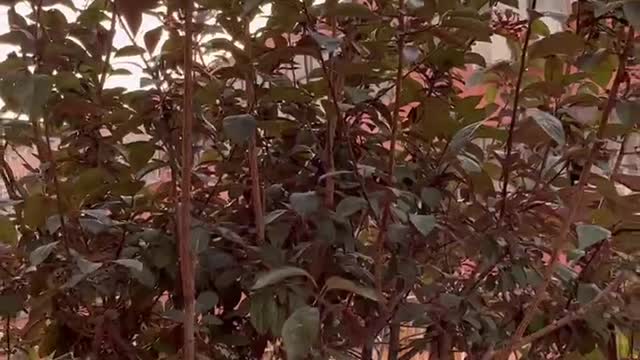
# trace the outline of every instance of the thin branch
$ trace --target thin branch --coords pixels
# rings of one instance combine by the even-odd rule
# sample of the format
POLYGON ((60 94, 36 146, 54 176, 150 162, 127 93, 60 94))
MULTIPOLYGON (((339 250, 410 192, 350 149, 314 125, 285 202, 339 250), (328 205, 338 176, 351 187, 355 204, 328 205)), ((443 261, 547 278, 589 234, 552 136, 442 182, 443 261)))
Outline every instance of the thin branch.
MULTIPOLYGON (((30 113, 29 118, 33 128, 34 134, 36 138, 36 144, 39 160, 48 162, 49 166, 47 170, 52 179, 54 191, 57 199, 56 204, 60 219, 60 227, 63 239, 65 250, 69 252, 69 235, 63 213, 64 215, 60 186, 57 174, 57 164, 54 157, 51 142, 51 136, 48 121, 43 119, 45 141, 43 144, 39 118, 30 113)), ((45 27, 41 24, 43 0, 39 0, 35 8, 32 3, 32 8, 35 13, 36 19, 36 25, 40 30, 36 32, 38 37, 41 32, 43 36, 48 37, 45 27)), ((40 47, 36 47, 36 54, 37 60, 35 72, 38 73, 40 69, 41 56, 39 52, 40 47)))
POLYGON ((575 196, 571 203, 568 215, 562 226, 559 236, 554 239, 553 248, 550 260, 544 271, 543 281, 537 286, 532 303, 526 312, 510 341, 511 345, 507 346, 505 356, 515 349, 520 342, 524 333, 533 319, 542 301, 553 276, 554 269, 558 261, 561 250, 566 243, 571 227, 581 205, 583 198, 584 189, 587 183, 595 157, 603 145, 603 140, 610 115, 615 106, 619 89, 625 75, 627 62, 634 37, 634 31, 631 26, 628 31, 625 47, 620 57, 619 66, 617 70, 615 78, 611 88, 607 102, 602 114, 597 132, 597 138, 591 149, 575 190, 575 196))
POLYGON ((7 162, 5 158, 6 150, 6 145, 0 153, 0 168, 5 186, 12 200, 15 200, 19 198, 26 199, 28 195, 27 191, 19 184, 11 167, 7 162))
POLYGON ((117 14, 116 3, 114 0, 112 3, 112 12, 111 25, 109 33, 109 40, 107 44, 107 47, 104 61, 102 65, 102 72, 99 80, 99 84, 97 89, 98 97, 98 101, 101 101, 101 97, 106 81, 107 77, 110 67, 110 60, 112 53, 113 42, 116 34, 117 14))
POLYGON ((181 198, 181 202, 178 215, 180 269, 185 313, 183 327, 184 334, 183 343, 183 360, 195 360, 195 305, 194 260, 191 250, 191 182, 193 156, 192 141, 193 119, 193 39, 192 16, 193 2, 189 0, 184 4, 185 20, 184 72, 184 95, 182 131, 181 198))
POLYGON ((630 137, 630 131, 623 136, 623 138, 622 143, 612 170, 609 179, 611 180, 615 180, 621 168, 625 155, 626 155, 625 150, 626 147, 630 137))
MULTIPOLYGON (((500 212, 499 222, 501 222, 505 215, 507 200, 507 194, 511 168, 511 157, 513 149, 513 141, 515 126, 519 111, 519 107, 523 77, 527 67, 526 66, 527 54, 532 32, 532 23, 535 20, 533 14, 529 14, 529 18, 520 60, 520 67, 515 87, 514 102, 511 117, 511 121, 509 125, 508 135, 506 147, 505 163, 503 173, 502 202, 500 212)), ((535 11, 537 0, 533 0, 531 7, 535 11)))
POLYGON ((391 130, 390 149, 388 175, 388 184, 392 186, 393 182, 395 165, 395 152, 397 140, 398 127, 400 120, 401 98, 403 79, 404 55, 403 56, 405 38, 403 33, 405 28, 403 12, 404 10, 404 0, 399 0, 399 22, 398 29, 400 33, 398 40, 398 60, 395 84, 395 100, 391 125, 391 130))
MULTIPOLYGON (((326 172, 330 174, 335 173, 335 156, 334 152, 337 124, 342 121, 342 117, 338 111, 338 106, 340 98, 341 84, 339 77, 336 71, 336 60, 330 52, 329 55, 330 62, 328 70, 324 71, 328 82, 332 84, 330 88, 331 94, 336 110, 335 117, 327 116, 327 130, 325 148, 325 152, 326 172)), ((325 181, 325 205, 330 209, 334 207, 335 187, 335 180, 333 176, 328 176, 325 181)), ((332 38, 335 38, 337 34, 337 21, 335 16, 331 16, 329 20, 330 22, 332 38)), ((331 0, 327 2, 327 7, 336 7, 337 0, 331 0)), ((321 52, 319 56, 323 65, 323 69, 327 68, 321 52)))
MULTIPOLYGON (((251 181, 251 198, 253 206, 257 237, 257 243, 262 246, 265 241, 265 226, 264 213, 260 180, 259 162, 258 161, 259 150, 257 144, 257 131, 252 134, 249 143, 249 151, 248 156, 251 181)), ((253 64, 249 63, 247 71, 245 88, 247 93, 247 105, 249 114, 253 113, 256 101, 255 80, 255 73, 253 68, 253 64)), ((250 18, 246 16, 244 25, 245 29, 245 52, 250 60, 252 57, 252 40, 250 32, 250 18)))
POLYGON ((6 322, 6 333, 7 353, 7 360, 11 359, 12 352, 11 343, 11 317, 7 315, 6 322))
POLYGON ((44 132, 47 149, 47 161, 49 164, 50 177, 51 176, 55 193, 57 199, 56 204, 58 209, 60 220, 60 227, 65 244, 65 248, 69 250, 70 240, 69 235, 64 217, 64 210, 62 204, 62 200, 59 181, 57 174, 57 163, 54 157, 51 142, 50 128, 47 119, 43 120, 44 128, 44 132))
POLYGON ((580 319, 595 307, 601 303, 607 296, 618 288, 622 284, 625 279, 624 274, 620 274, 602 291, 592 300, 577 310, 573 312, 537 331, 521 339, 501 350, 490 350, 491 355, 500 353, 505 350, 511 351, 520 348, 544 337, 575 321, 580 319))
MULTIPOLYGON (((405 20, 403 15, 404 9, 404 0, 399 0, 398 9, 398 27, 399 35, 397 44, 398 58, 396 73, 395 88, 395 100, 392 118, 391 129, 391 134, 389 154, 388 175, 388 182, 389 186, 393 186, 394 178, 397 136, 400 119, 400 115, 404 62, 405 20)), ((400 323, 390 324, 389 347, 389 360, 397 360, 399 355, 400 347, 400 323)), ((381 263, 383 257, 384 245, 383 241, 384 237, 381 237, 377 243, 376 266, 377 277, 382 275, 381 263)), ((386 232, 387 226, 387 221, 383 222, 381 231, 386 232)), ((401 280, 398 280, 398 291, 402 291, 402 285, 401 280)), ((389 216, 384 218, 388 220, 389 216)))

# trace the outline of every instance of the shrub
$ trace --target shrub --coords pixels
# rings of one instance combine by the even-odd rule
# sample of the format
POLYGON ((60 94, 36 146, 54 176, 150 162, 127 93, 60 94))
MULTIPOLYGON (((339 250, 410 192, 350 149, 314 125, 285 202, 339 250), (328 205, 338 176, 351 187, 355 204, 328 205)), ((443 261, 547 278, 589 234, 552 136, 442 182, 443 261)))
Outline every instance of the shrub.
POLYGON ((408 359, 426 350, 444 360, 461 351, 475 359, 502 359, 514 351, 526 358, 633 358, 637 351, 640 297, 638 278, 639 175, 634 174, 636 122, 640 115, 636 74, 637 50, 634 26, 640 25, 639 1, 577 1, 563 31, 551 33, 534 1, 526 20, 504 6, 516 1, 411 0, 324 1, 320 5, 308 0, 97 0, 83 4, 69 0, 2 0, 11 30, 0 38, 12 51, 0 65, 0 96, 4 102, 2 178, 8 197, 0 217, 1 263, 0 311, 6 320, 5 353, 36 359, 54 356, 105 359, 261 359, 268 353, 286 359, 372 359, 383 348, 388 359, 408 359), (505 38, 513 58, 488 65, 475 45, 505 38), (143 68, 139 86, 113 87, 109 81, 138 76, 122 66, 130 60, 143 68), (114 37, 127 36, 131 43, 115 49, 114 37), (19 162, 6 161, 9 155, 23 157, 19 162), (21 165, 26 176, 15 175, 21 165))

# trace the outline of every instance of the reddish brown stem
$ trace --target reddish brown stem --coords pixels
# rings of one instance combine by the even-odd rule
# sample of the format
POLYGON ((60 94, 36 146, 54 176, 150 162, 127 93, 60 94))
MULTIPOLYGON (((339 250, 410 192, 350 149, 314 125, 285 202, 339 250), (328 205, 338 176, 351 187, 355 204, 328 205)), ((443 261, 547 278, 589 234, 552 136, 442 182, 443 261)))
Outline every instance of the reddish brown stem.
MULTIPOLYGON (((329 175, 335 172, 335 165, 334 150, 337 124, 341 119, 340 113, 336 110, 335 117, 327 116, 327 137, 325 147, 326 167, 326 171, 329 175)), ((341 85, 336 72, 335 59, 332 59, 330 53, 330 63, 328 71, 328 77, 329 81, 332 85, 330 88, 332 98, 336 106, 339 104, 340 94, 340 87, 341 85)), ((325 205, 329 208, 333 208, 334 204, 335 190, 335 180, 333 176, 328 176, 325 180, 325 205)), ((335 38, 337 34, 337 22, 335 16, 331 16, 330 21, 332 36, 335 38)), ((335 7, 338 1, 334 0, 330 0, 327 5, 329 7, 335 7)), ((322 52, 319 57, 322 59, 322 52)))
MULTIPOLYGON (((398 59, 395 83, 396 93, 391 125, 391 135, 389 152, 388 175, 388 182, 389 186, 393 186, 394 182, 394 177, 396 154, 396 148, 400 118, 401 99, 403 78, 404 58, 405 24, 404 13, 404 0, 399 0, 398 9, 398 31, 399 35, 397 43, 398 59)), ((390 360, 397 360, 400 352, 400 324, 390 324, 389 357, 390 360)), ((383 256, 384 248, 383 242, 384 234, 377 245, 378 252, 376 257, 377 267, 377 276, 382 277, 382 269, 381 265, 383 256)), ((381 231, 385 233, 388 225, 389 216, 386 216, 381 231)), ((387 214, 389 211, 390 203, 387 207, 387 214)), ((401 287, 398 291, 402 291, 401 287)))
MULTIPOLYGON (((509 127, 506 145, 505 165, 503 171, 502 202, 500 212, 500 221, 503 219, 506 211, 508 186, 510 177, 511 167, 511 157, 513 150, 513 140, 515 127, 519 111, 519 107, 522 83, 525 71, 526 71, 526 58, 531 37, 532 29, 532 24, 534 20, 533 14, 529 14, 529 18, 520 60, 520 66, 514 92, 514 100, 509 127)), ((535 10, 537 1, 534 0, 531 6, 531 10, 535 10)))
MULTIPOLYGON (((259 150, 257 144, 257 135, 255 132, 250 139, 248 152, 249 168, 251 180, 251 195, 255 220, 257 244, 263 245, 265 241, 265 230, 264 213, 260 180, 259 162, 258 161, 259 150)), ((247 70, 245 87, 247 94, 247 105, 249 113, 253 113, 256 101, 255 86, 255 74, 251 63, 247 70)), ((250 18, 245 18, 245 52, 250 59, 252 55, 252 41, 250 31, 250 18)))
POLYGON ((193 65, 193 56, 192 1, 185 1, 184 9, 185 17, 184 75, 183 119, 182 126, 182 144, 181 185, 181 202, 178 215, 180 270, 185 314, 183 326, 183 360, 195 360, 195 295, 194 272, 194 261, 191 249, 191 180, 193 156, 192 141, 193 115, 193 79, 192 75, 193 65))
POLYGON ((98 94, 98 101, 102 101, 101 98, 109 71, 110 65, 110 61, 112 53, 112 49, 116 31, 117 15, 116 3, 114 0, 112 3, 112 15, 110 28, 109 33, 109 41, 107 41, 107 47, 105 53, 105 57, 104 61, 102 65, 102 69, 97 90, 98 94))

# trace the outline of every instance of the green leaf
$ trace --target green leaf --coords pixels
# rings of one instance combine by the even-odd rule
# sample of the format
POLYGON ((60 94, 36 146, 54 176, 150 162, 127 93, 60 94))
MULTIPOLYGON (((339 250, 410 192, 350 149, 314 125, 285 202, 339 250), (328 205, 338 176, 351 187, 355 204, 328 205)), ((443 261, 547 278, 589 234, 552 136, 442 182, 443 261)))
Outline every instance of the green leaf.
POLYGON ((139 282, 149 288, 153 288, 155 285, 155 278, 153 274, 143 263, 138 260, 134 259, 119 259, 112 261, 115 263, 125 267, 129 269, 131 276, 139 282))
POLYGON ((559 119, 552 115, 546 112, 540 110, 536 108, 527 109, 527 114, 555 141, 560 145, 564 145, 565 141, 565 135, 564 130, 562 124, 559 119))
POLYGON ((331 37, 320 33, 315 32, 311 32, 311 36, 322 49, 326 50, 330 53, 332 53, 339 49, 341 45, 341 40, 336 38, 331 37))
POLYGON ((557 56, 547 57, 544 70, 545 72, 545 81, 552 84, 560 84, 563 78, 564 74, 564 68, 563 63, 557 56))
POLYGON ((52 92, 52 82, 49 76, 38 74, 33 76, 28 80, 29 90, 25 99, 26 103, 24 105, 23 110, 33 117, 37 118, 41 116, 45 106, 52 92))
POLYGON ((616 106, 616 113, 621 123, 629 127, 634 126, 640 119, 640 102, 636 101, 623 100, 619 100, 616 106))
POLYGON ((142 15, 144 11, 151 9, 157 4, 157 0, 116 0, 116 8, 118 12, 123 16, 126 22, 134 36, 136 35, 142 23, 142 15))
POLYGON ((375 289, 361 286, 350 280, 342 278, 343 277, 333 276, 327 280, 324 286, 324 291, 328 292, 332 290, 342 290, 350 292, 361 296, 368 299, 378 302, 382 302, 384 301, 378 294, 375 289))
POLYGON ((242 15, 243 17, 248 15, 252 13, 260 7, 260 5, 266 0, 244 0, 243 5, 243 11, 242 15))
POLYGON ((260 291, 250 296, 250 306, 249 313, 250 317, 249 319, 256 331, 260 334, 266 334, 273 326, 273 319, 272 315, 276 312, 278 307, 272 295, 269 291, 260 291))
POLYGON ((547 24, 541 19, 535 19, 532 23, 532 34, 540 35, 541 36, 546 37, 550 35, 551 33, 549 28, 547 24))
POLYGON ((203 313, 207 312, 212 309, 218 304, 219 298, 215 292, 211 291, 204 291, 198 295, 196 302, 196 311, 199 313, 203 313))
POLYGON ((117 69, 113 69, 110 73, 110 75, 117 76, 123 76, 132 75, 132 72, 127 69, 121 68, 117 69))
POLYGON ((30 261, 32 266, 36 266, 40 264, 46 260, 53 251, 59 242, 60 241, 56 241, 39 247, 32 251, 30 255, 30 261))
POLYGON ((632 345, 629 338, 620 328, 616 327, 615 334, 616 338, 615 342, 617 346, 617 359, 631 359, 633 358, 632 354, 638 353, 636 352, 637 346, 632 345))
POLYGON ((454 308, 458 307, 461 303, 463 299, 463 298, 457 295, 449 293, 444 293, 439 296, 439 302, 443 305, 448 308, 454 308))
POLYGON ((130 165, 133 171, 137 172, 147 166, 149 162, 155 153, 155 146, 150 142, 142 141, 139 141, 126 144, 128 159, 130 165))
POLYGON ((234 115, 223 118, 223 130, 226 136, 235 144, 241 144, 247 142, 255 133, 257 125, 257 122, 254 116, 249 114, 244 114, 240 115, 234 115))
POLYGON ((578 248, 583 250, 604 240, 611 236, 611 232, 603 227, 596 225, 587 225, 581 224, 577 225, 576 229, 578 237, 578 248))
POLYGON ((582 283, 582 282, 578 284, 577 295, 577 299, 580 304, 584 305, 592 301, 601 291, 595 284, 589 283, 582 283))
POLYGON ((318 211, 321 205, 321 201, 318 195, 313 191, 309 192, 301 193, 292 193, 289 199, 292 209, 299 215, 303 217, 307 217, 318 211))
POLYGON ((207 314, 202 317, 201 322, 203 324, 207 326, 219 326, 224 324, 224 323, 219 317, 209 314, 207 314))
POLYGON ((163 28, 162 26, 157 27, 157 28, 150 30, 145 33, 143 38, 145 46, 147 50, 150 54, 154 54, 153 53, 156 48, 158 44, 162 34, 163 28))
POLYGON ((0 216, 0 242, 4 244, 11 245, 16 245, 17 241, 17 232, 14 223, 6 216, 0 216))
POLYGON ((25 225, 34 230, 44 225, 48 216, 48 211, 49 207, 47 206, 48 200, 41 194, 35 194, 26 199, 24 204, 23 215, 23 220, 25 225))
POLYGON ((482 41, 486 42, 490 41, 491 30, 487 21, 483 21, 475 18, 470 17, 458 16, 446 18, 442 23, 442 26, 447 27, 457 28, 463 31, 468 35, 475 37, 478 41, 482 41))
POLYGON ((276 284, 288 278, 295 277, 306 277, 312 281, 315 285, 315 281, 309 273, 303 269, 295 267, 288 266, 286 267, 278 268, 259 275, 254 285, 253 284, 252 290, 257 290, 269 286, 276 284))
POLYGON ((79 256, 77 257, 76 258, 76 264, 82 275, 87 275, 92 273, 98 269, 102 266, 102 263, 98 262, 94 262, 90 261, 83 257, 79 256))
POLYGON ((23 310, 24 306, 22 297, 21 297, 16 294, 4 294, 0 296, 0 314, 4 317, 12 317, 16 315, 19 311, 23 310))
POLYGON ((26 29, 28 25, 25 19, 20 15, 16 12, 15 8, 11 7, 8 11, 7 13, 8 21, 10 28, 15 29, 26 29))
POLYGON ((408 216, 410 221, 415 227, 423 236, 427 236, 435 227, 437 222, 436 223, 436 218, 432 215, 426 215, 412 214, 408 216))
POLYGON ((282 329, 282 337, 288 360, 302 360, 306 358, 311 351, 312 346, 317 342, 319 336, 320 324, 320 315, 318 309, 307 306, 304 306, 297 309, 285 322, 282 329))
POLYGON ((574 270, 565 265, 559 263, 554 267, 554 272, 562 281, 566 282, 570 282, 576 279, 578 275, 574 270))
POLYGON ((114 57, 124 57, 137 56, 143 54, 146 52, 144 48, 134 45, 130 45, 122 47, 115 52, 114 57))
POLYGON ((336 214, 342 218, 346 218, 356 213, 361 210, 365 209, 367 207, 367 203, 365 199, 358 197, 350 196, 345 198, 337 205, 336 210, 336 214))
POLYGON ((446 157, 454 156, 453 157, 457 156, 462 149, 472 140, 476 132, 482 125, 484 121, 479 121, 479 122, 471 124, 463 128, 456 133, 450 142, 447 150, 446 157))
POLYGON ((422 201, 432 210, 434 210, 438 208, 442 199, 442 195, 440 191, 436 188, 430 187, 426 187, 421 190, 420 196, 422 201))
POLYGON ((626 0, 623 5, 623 11, 625 16, 631 25, 637 29, 640 28, 640 0, 626 0))
POLYGON ((143 271, 144 266, 143 263, 138 260, 134 259, 116 259, 118 260, 113 260, 113 262, 122 266, 126 267, 131 270, 139 271, 143 271))
POLYGON ((155 285, 156 280, 154 274, 145 266, 142 271, 138 271, 130 268, 130 275, 135 279, 141 284, 148 288, 153 289, 155 285))
POLYGON ((192 226, 191 246, 192 252, 197 255, 201 253, 206 250, 209 246, 209 242, 211 238, 211 235, 209 230, 202 226, 192 226))
POLYGON ((265 225, 268 225, 272 223, 282 216, 287 213, 287 210, 283 209, 279 209, 273 211, 266 215, 265 216, 265 225))
POLYGON ((566 31, 564 32, 558 32, 537 41, 530 45, 529 56, 532 59, 546 57, 552 55, 562 55, 573 56, 579 53, 584 47, 584 42, 582 38, 571 32, 566 31))

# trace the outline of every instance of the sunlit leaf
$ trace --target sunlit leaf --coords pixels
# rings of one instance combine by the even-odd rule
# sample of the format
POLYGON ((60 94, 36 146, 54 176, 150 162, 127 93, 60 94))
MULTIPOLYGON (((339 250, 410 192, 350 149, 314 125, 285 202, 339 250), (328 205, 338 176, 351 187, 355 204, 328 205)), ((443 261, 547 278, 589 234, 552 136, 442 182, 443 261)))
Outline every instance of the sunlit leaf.
POLYGON ((593 225, 581 224, 577 225, 576 229, 578 236, 578 249, 585 249, 602 241, 610 237, 612 232, 598 225, 593 225))

